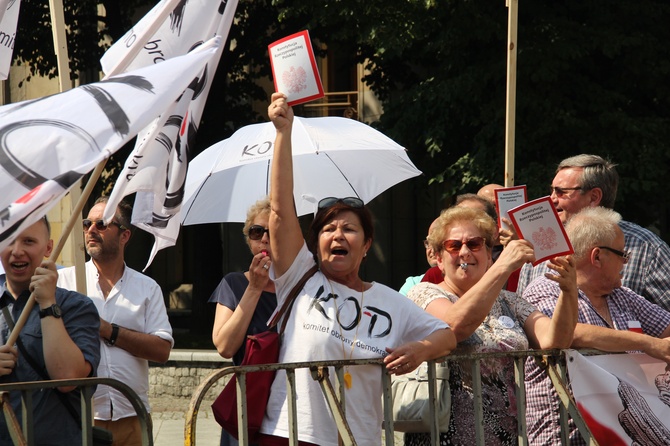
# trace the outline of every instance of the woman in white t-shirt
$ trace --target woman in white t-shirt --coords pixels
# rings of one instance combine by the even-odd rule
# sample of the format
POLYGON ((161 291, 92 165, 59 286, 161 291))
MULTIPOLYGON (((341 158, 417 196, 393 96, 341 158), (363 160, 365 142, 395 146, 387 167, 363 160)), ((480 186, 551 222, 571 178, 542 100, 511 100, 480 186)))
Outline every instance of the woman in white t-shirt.
MULTIPOLYGON (((279 362, 288 362, 374 358, 382 357, 389 373, 400 375, 411 372, 424 361, 447 355, 455 346, 455 338, 447 324, 423 311, 399 293, 381 284, 366 282, 359 277, 359 268, 373 241, 372 215, 359 198, 325 198, 321 200, 305 241, 294 207, 291 135, 293 120, 293 112, 283 93, 274 93, 268 113, 277 130, 271 172, 271 211, 269 223, 270 234, 282 234, 270 240, 273 256, 271 275, 275 281, 278 305, 282 304, 293 287, 316 262, 320 270, 308 280, 294 302, 282 340, 279 362)), ((370 365, 345 368, 344 377, 347 421, 358 444, 380 444, 382 411, 381 404, 382 387, 379 367, 370 365)), ((295 376, 298 436, 301 445, 337 446, 338 441, 337 429, 320 387, 307 369, 298 369, 295 376)), ((288 445, 289 430, 285 372, 276 374, 261 431, 260 445, 288 445)))

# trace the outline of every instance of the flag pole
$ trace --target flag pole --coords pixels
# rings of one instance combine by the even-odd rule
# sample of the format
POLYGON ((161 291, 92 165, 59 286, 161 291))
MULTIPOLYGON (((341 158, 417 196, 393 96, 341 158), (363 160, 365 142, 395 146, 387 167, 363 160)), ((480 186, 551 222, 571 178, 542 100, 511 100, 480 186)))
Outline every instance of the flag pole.
POLYGON ((506 0, 506 5, 508 8, 508 43, 507 48, 508 52, 507 63, 507 83, 506 116, 505 157, 505 164, 504 183, 505 187, 510 187, 514 185, 514 177, 515 137, 516 89, 517 43, 518 13, 518 0, 506 0))
MULTIPOLYGON (((54 46, 57 58, 57 66, 60 92, 69 91, 72 87, 72 83, 70 79, 69 60, 69 56, 67 44, 67 37, 65 29, 64 13, 62 0, 49 0, 54 46)), ((76 286, 78 292, 82 293, 86 293, 86 278, 84 272, 85 265, 83 252, 80 248, 84 245, 83 233, 77 232, 72 235, 74 248, 73 249, 73 256, 77 279, 76 286)), ((82 199, 81 192, 81 182, 70 190, 70 201, 78 202, 82 199)), ((61 242, 65 243, 70 235, 70 231, 61 231, 61 242)), ((75 214, 71 213, 71 220, 75 214)), ((85 201, 88 197, 83 198, 85 201)))
MULTIPOLYGON (((15 326, 8 337, 6 345, 15 345, 21 330, 25 324, 31 312, 35 302, 34 294, 32 292, 19 317, 16 321, 15 326)), ((82 197, 88 197, 102 172, 106 163, 106 160, 96 166, 82 194, 82 197)), ((77 215, 82 212, 86 199, 80 199, 77 203, 70 218, 66 224, 63 233, 67 234, 71 232, 77 220, 77 215)), ((55 260, 60 254, 68 237, 62 236, 50 255, 49 260, 55 260)))

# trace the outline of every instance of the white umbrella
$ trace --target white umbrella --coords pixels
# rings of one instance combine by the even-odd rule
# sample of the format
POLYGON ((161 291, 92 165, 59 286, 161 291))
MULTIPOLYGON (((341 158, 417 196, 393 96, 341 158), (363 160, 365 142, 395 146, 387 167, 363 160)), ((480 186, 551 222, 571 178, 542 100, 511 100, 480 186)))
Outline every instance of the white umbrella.
MULTIPOLYGON (((313 213, 319 200, 326 197, 359 197, 366 203, 393 185, 421 173, 409 159, 403 147, 370 126, 351 119, 337 117, 305 118, 295 117, 292 134, 294 166, 294 196, 298 215, 313 213)), ((245 222, 247 209, 256 201, 269 193, 270 169, 276 132, 272 122, 244 126, 229 138, 209 147, 190 162, 186 181, 182 220, 183 225, 219 222, 245 222)))

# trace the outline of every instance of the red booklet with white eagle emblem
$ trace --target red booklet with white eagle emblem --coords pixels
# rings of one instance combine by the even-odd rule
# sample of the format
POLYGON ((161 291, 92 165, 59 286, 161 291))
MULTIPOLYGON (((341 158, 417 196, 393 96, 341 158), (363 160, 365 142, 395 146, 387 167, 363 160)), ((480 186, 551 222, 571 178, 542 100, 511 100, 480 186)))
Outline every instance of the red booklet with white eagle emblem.
POLYGON ((286 94, 288 98, 288 104, 292 106, 321 98, 324 93, 308 31, 307 30, 285 37, 273 43, 268 46, 275 90, 286 94))
POLYGON ((528 202, 509 210, 508 214, 520 239, 528 240, 533 244, 536 258, 535 265, 554 257, 572 254, 574 251, 559 217, 549 196, 528 202))

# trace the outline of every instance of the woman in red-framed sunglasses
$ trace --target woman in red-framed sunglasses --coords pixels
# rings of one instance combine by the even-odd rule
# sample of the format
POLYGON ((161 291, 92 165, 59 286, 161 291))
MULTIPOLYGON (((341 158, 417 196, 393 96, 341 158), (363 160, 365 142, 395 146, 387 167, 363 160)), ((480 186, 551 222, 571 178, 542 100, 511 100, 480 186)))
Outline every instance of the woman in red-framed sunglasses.
MULTIPOLYGON (((504 285, 511 274, 525 263, 533 262, 535 258, 532 244, 525 240, 516 240, 509 243, 495 263, 492 262, 491 251, 496 231, 496 224, 492 218, 479 209, 456 206, 443 210, 428 238, 445 279, 439 284, 423 282, 410 289, 408 295, 417 305, 448 323, 456 334, 458 346, 454 353, 463 354, 502 351, 525 350, 530 348, 569 348, 577 320, 577 293, 575 264, 571 257, 560 257, 552 260, 550 268, 557 274, 551 277, 559 283, 562 291, 554 317, 550 319, 515 293, 503 290, 504 285)), ((485 440, 487 445, 517 445, 517 411, 516 407, 513 359, 500 358, 481 361, 482 395, 487 395, 483 402, 485 440)), ((471 360, 449 364, 452 408, 448 431, 440 434, 440 444, 463 445, 477 444, 474 433, 475 417, 472 401, 472 390, 471 360)), ((430 445, 430 433, 405 433, 405 446, 430 445)))

